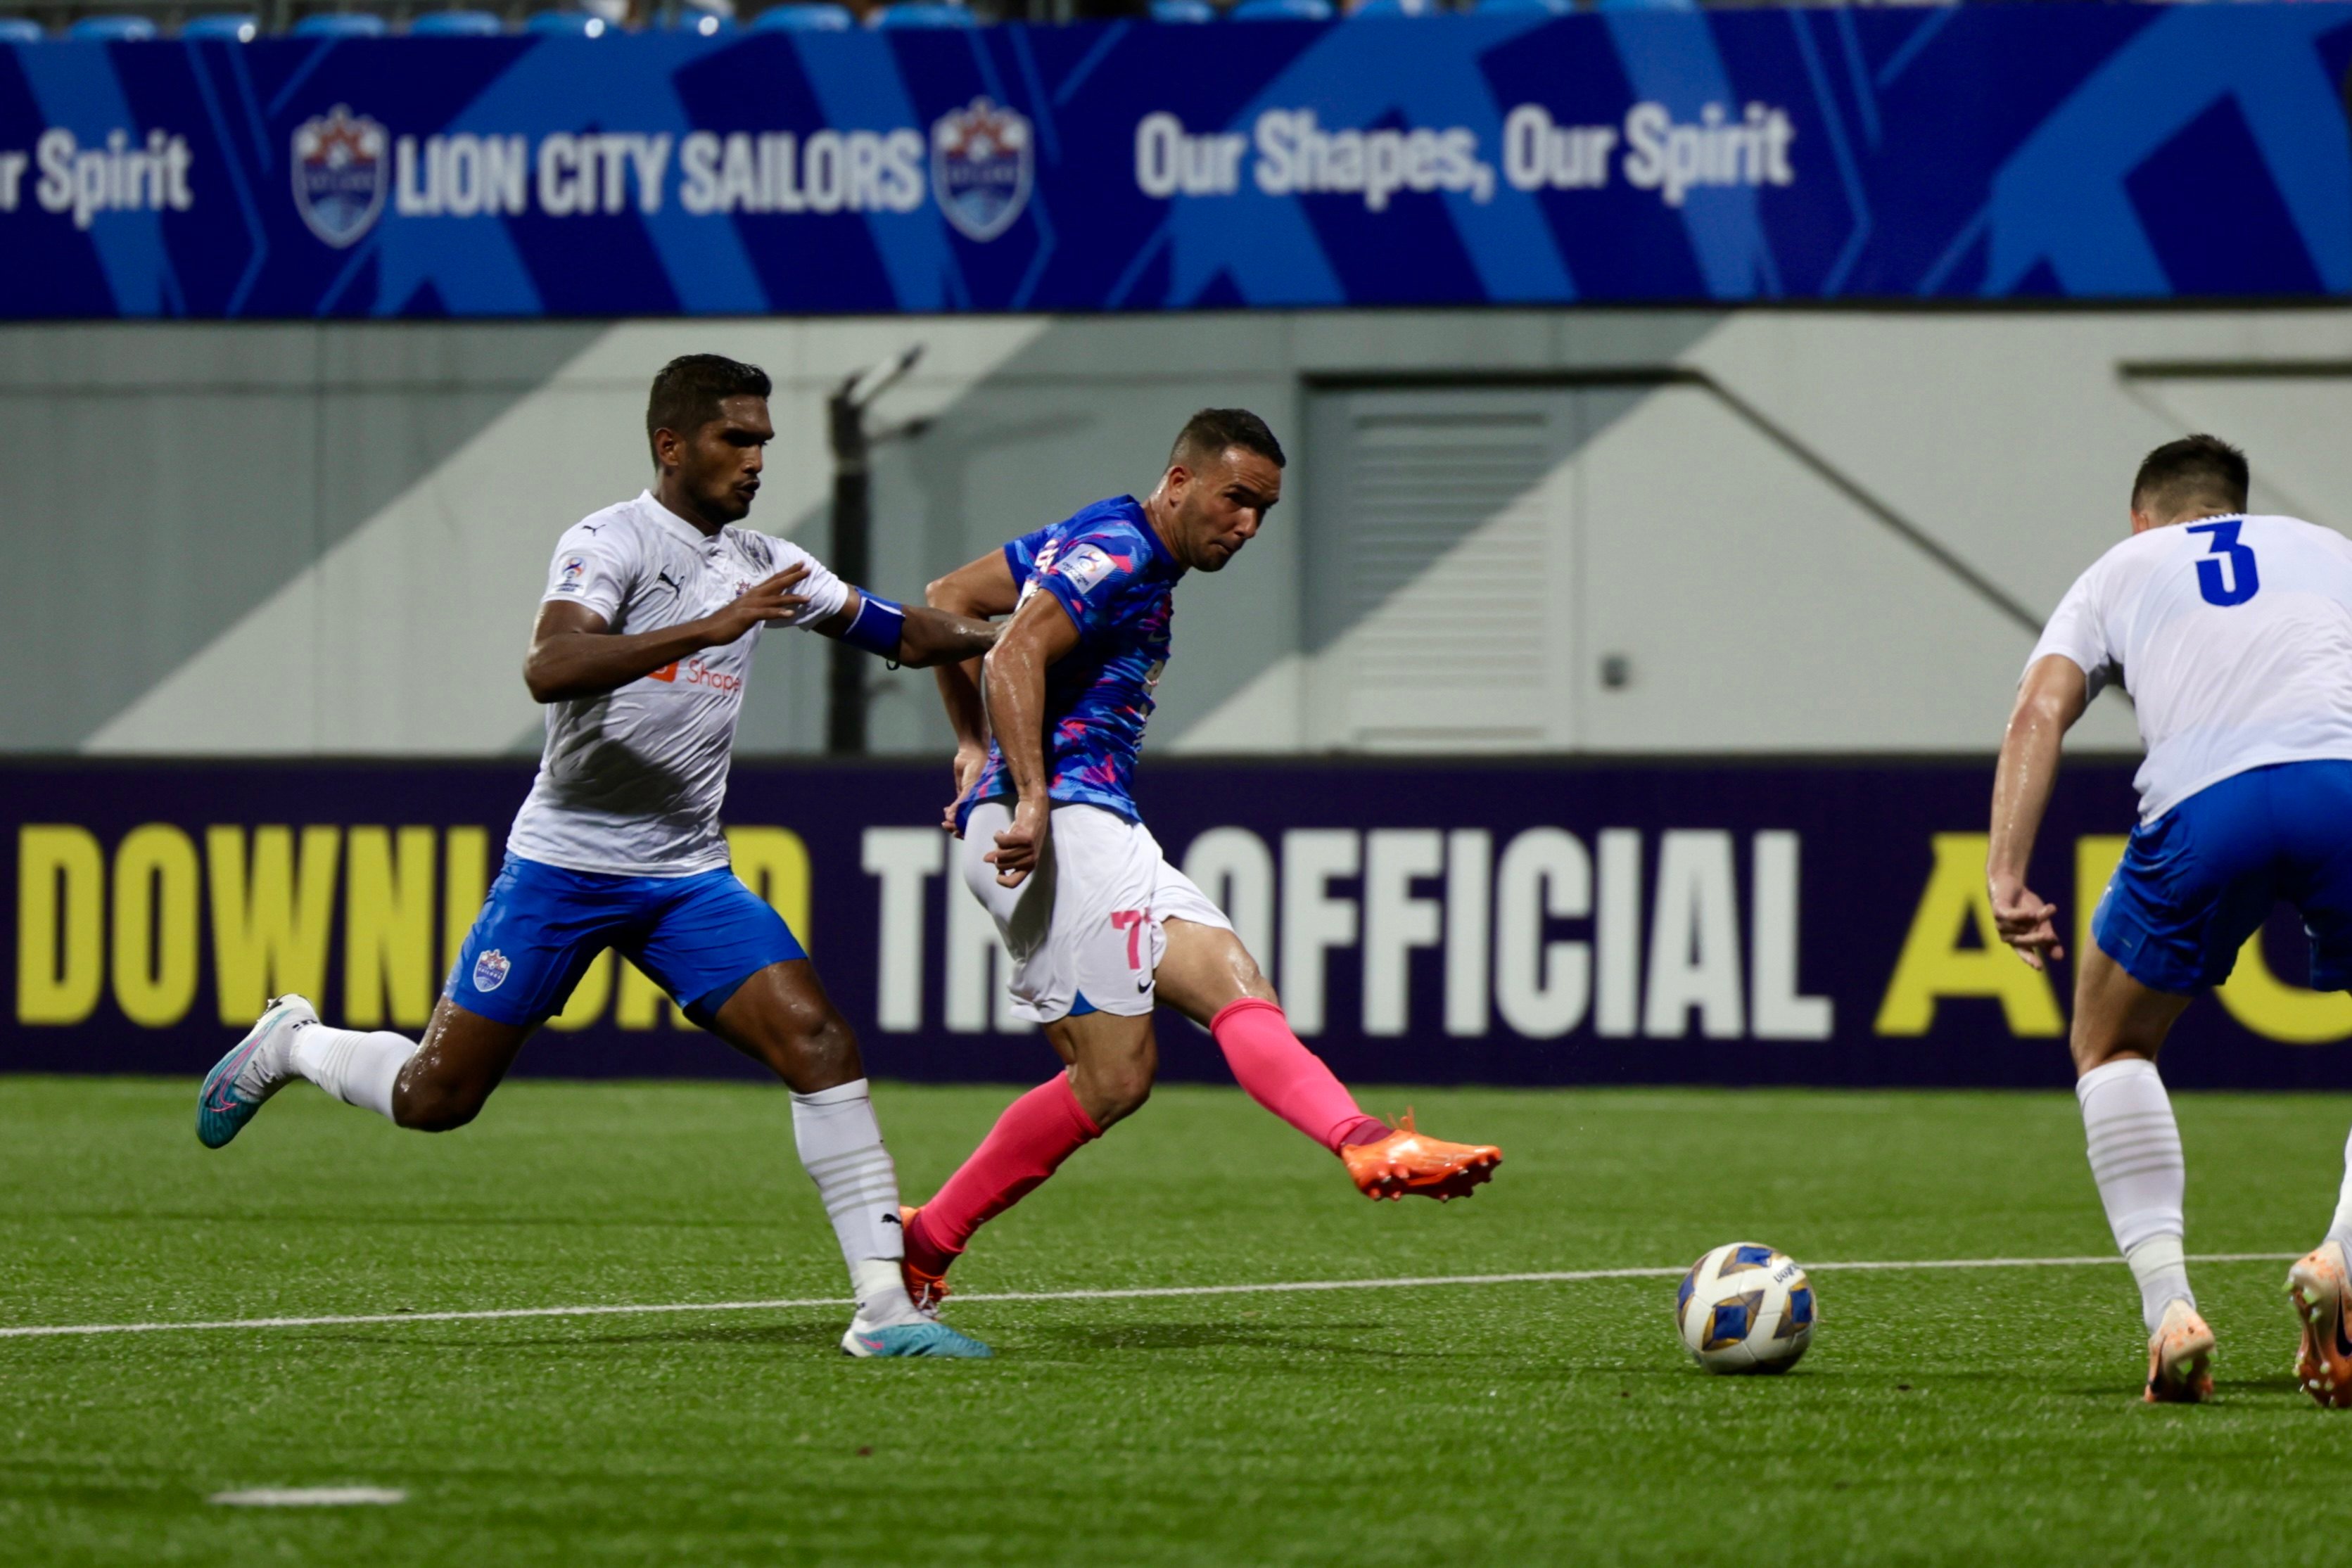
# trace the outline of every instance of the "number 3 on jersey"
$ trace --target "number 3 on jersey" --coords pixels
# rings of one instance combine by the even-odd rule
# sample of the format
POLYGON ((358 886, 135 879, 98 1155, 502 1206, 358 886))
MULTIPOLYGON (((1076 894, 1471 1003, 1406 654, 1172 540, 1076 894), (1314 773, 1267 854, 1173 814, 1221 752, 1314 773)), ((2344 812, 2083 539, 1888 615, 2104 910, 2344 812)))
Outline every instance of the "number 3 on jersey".
POLYGON ((2243 520, 2235 518, 2213 523, 2189 526, 2189 533, 2210 535, 2208 556, 2195 562, 2201 593, 2206 601, 2219 607, 2231 607, 2248 601, 2259 591, 2260 584, 2256 559, 2251 547, 2237 542, 2243 520))

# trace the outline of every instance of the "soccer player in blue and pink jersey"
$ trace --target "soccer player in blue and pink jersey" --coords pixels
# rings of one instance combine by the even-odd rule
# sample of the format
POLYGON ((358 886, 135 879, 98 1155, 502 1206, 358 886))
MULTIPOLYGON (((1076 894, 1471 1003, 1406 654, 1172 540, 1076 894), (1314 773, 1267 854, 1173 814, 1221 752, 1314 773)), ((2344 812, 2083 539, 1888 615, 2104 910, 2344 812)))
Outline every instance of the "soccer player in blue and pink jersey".
POLYGON ((959 739, 956 799, 946 825, 962 839, 961 870, 968 887, 990 910, 1015 963, 1011 987, 1018 1015, 1039 1023, 1067 1070, 1014 1102, 970 1158, 927 1204, 906 1212, 907 1278, 917 1304, 934 1307, 946 1292, 944 1276, 979 1226, 1043 1183, 1075 1150, 1143 1104, 1156 1074, 1152 1009, 1162 1001, 1210 1029, 1242 1087, 1262 1105, 1341 1158, 1360 1190, 1374 1197, 1466 1196, 1501 1160, 1497 1148, 1444 1143, 1367 1116, 1328 1069, 1290 1030, 1275 992, 1220 909, 1165 858, 1133 803, 1131 782, 1155 688, 1170 653, 1173 588, 1188 570, 1220 571, 1259 530, 1280 494, 1285 455, 1265 423, 1244 410, 1202 410, 1186 424, 1150 497, 1107 499, 1006 545, 930 585, 930 606, 965 617, 1012 616, 984 661, 938 666, 942 695, 959 739))

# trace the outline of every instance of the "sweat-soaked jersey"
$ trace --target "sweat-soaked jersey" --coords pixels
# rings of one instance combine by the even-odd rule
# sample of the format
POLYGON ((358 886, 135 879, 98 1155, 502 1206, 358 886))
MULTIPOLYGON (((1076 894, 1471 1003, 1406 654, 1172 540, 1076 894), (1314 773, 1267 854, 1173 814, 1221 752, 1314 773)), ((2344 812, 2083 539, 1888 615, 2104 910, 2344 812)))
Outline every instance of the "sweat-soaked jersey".
MULTIPOLYGON (((1045 758, 1052 800, 1100 807, 1129 821, 1140 821, 1131 795, 1133 776, 1156 685, 1171 647, 1172 589, 1185 570, 1162 544, 1137 500, 1123 496, 1094 504, 1066 519, 1007 543, 1003 552, 1024 604, 1034 592, 1048 592, 1061 604, 1080 634, 1077 647, 1046 671, 1045 758)), ((1011 799, 1014 792, 1000 746, 992 741, 985 768, 959 810, 959 826, 980 800, 1011 799)))

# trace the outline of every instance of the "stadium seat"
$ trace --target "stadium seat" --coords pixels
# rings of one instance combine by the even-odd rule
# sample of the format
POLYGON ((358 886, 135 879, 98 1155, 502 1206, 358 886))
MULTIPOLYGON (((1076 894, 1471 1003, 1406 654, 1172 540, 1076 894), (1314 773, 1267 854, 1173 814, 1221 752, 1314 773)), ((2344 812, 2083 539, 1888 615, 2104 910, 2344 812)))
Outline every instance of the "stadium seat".
POLYGON ((250 42, 259 35, 257 16, 244 14, 215 14, 193 17, 181 26, 178 37, 186 40, 209 40, 244 43, 250 42))
POLYGON ((310 14, 299 19, 291 29, 292 37, 315 38, 354 38, 384 37, 390 31, 383 18, 373 14, 362 12, 322 12, 310 14))
POLYGON ((37 23, 26 18, 13 16, 0 16, 0 44, 26 44, 41 42, 45 36, 43 30, 37 23))
POLYGON ((1539 14, 1555 15, 1569 15, 1576 9, 1572 0, 1477 0, 1475 9, 1477 15, 1528 16, 1539 14))
POLYGON ((1212 22, 1217 19, 1217 13, 1206 0, 1154 0, 1150 9, 1152 19, 1160 23, 1178 24, 1196 24, 1212 22))
POLYGON ((602 18, 579 11, 564 9, 551 9, 532 13, 524 23, 524 29, 531 34, 593 38, 602 37, 610 29, 602 18))
POLYGON ((686 7, 679 10, 669 24, 670 30, 688 32, 702 37, 712 37, 735 30, 736 25, 732 18, 707 11, 686 7))
POLYGON ((412 37, 484 37, 499 35, 505 30, 499 17, 488 12, 467 10, 449 10, 423 13, 413 19, 408 29, 412 37))
POLYGON ((1327 0, 1243 0, 1230 13, 1231 19, 1237 21, 1328 21, 1333 16, 1333 9, 1327 0))
POLYGON ((154 24, 143 16, 95 16, 79 18, 71 24, 67 35, 70 39, 111 42, 146 41, 160 36, 154 24))
POLYGON ((854 16, 848 9, 829 0, 788 0, 761 13, 751 24, 751 29, 756 31, 831 31, 850 29, 855 24, 854 16))
POLYGON ((1686 11, 1698 9, 1697 0, 1595 0, 1596 8, 1604 11, 1633 10, 1673 10, 1686 11))
POLYGON ((1350 18, 1389 18, 1426 16, 1437 14, 1438 7, 1429 0, 1362 0, 1349 15, 1350 18))
POLYGON ((978 21, 965 5, 936 0, 900 0, 879 9, 870 19, 870 26, 884 28, 966 28, 977 26, 978 21))

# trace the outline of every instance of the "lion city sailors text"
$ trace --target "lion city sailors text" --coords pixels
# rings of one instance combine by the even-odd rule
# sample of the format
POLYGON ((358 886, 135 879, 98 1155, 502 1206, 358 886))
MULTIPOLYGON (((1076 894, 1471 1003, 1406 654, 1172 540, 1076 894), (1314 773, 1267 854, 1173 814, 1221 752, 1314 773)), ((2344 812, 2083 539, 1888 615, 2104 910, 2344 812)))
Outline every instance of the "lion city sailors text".
MULTIPOLYGON (((1033 126, 1021 112, 982 97, 932 121, 928 134, 910 127, 689 134, 624 131, 401 134, 343 104, 297 127, 289 151, 296 210, 320 242, 341 249, 364 237, 386 211, 408 219, 659 214, 669 200, 691 216, 916 212, 929 198, 966 238, 983 243, 1003 235, 1026 208, 1034 180, 1033 126)), ((1619 181, 1677 208, 1697 191, 1792 185, 1795 126, 1783 108, 1705 104, 1689 119, 1655 101, 1641 101, 1615 123, 1563 123, 1544 105, 1519 104, 1505 116, 1497 162, 1470 127, 1358 130, 1325 126, 1313 109, 1266 109, 1244 131, 1191 131, 1173 112, 1145 113, 1135 128, 1134 174, 1139 191, 1151 198, 1236 196, 1245 177, 1263 195, 1353 194, 1379 213, 1402 193, 1447 193, 1486 204, 1502 187, 1526 193, 1602 190, 1619 181)), ((105 214, 188 211, 195 202, 189 139, 166 129, 113 130, 89 143, 67 128, 49 128, 26 150, 0 149, 0 215, 35 207, 88 229, 105 214)))

